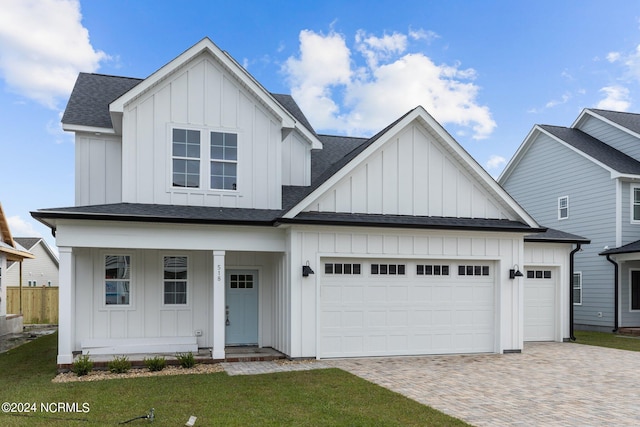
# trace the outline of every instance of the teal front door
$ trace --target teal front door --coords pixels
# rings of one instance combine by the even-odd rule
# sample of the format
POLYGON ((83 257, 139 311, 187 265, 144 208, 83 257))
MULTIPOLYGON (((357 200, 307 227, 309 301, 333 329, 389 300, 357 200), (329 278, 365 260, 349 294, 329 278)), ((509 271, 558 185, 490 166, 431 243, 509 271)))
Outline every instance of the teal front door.
POLYGON ((249 345, 258 345, 258 272, 255 270, 227 270, 226 279, 226 345, 232 346, 249 345))

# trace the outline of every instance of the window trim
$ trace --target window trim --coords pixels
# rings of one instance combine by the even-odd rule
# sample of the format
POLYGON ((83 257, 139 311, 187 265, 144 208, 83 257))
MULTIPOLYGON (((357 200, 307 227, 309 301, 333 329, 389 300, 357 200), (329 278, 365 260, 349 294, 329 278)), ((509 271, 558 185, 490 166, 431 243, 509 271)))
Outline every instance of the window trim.
POLYGON ((98 274, 100 275, 101 279, 99 282, 102 298, 102 306, 104 309, 119 310, 128 310, 135 309, 134 300, 134 287, 135 283, 134 279, 135 267, 134 255, 129 252, 106 251, 101 253, 100 258, 101 268, 98 274), (106 280, 107 282, 106 273, 106 256, 129 256, 129 300, 128 304, 107 304, 106 280))
POLYGON ((580 271, 574 271, 571 284, 574 298, 575 298, 575 295, 576 289, 580 289, 580 301, 578 302, 573 302, 572 300, 573 305, 580 306, 582 305, 583 297, 583 285, 582 272, 580 271), (579 287, 575 286, 574 278, 575 276, 579 276, 579 287))
POLYGON ((558 197, 558 220, 564 220, 569 218, 569 195, 564 195, 566 196, 562 196, 558 197), (566 212, 565 216, 562 215, 562 210, 566 210, 566 212), (565 201, 566 205, 562 208, 562 202, 565 201))
POLYGON ((165 308, 191 308, 190 288, 191 290, 190 281, 190 269, 190 256, 183 254, 166 253, 161 255, 160 260, 161 287, 160 290, 161 305, 165 308), (164 264, 165 258, 169 258, 185 258, 187 263, 186 294, 186 301, 184 304, 180 303, 165 303, 165 287, 164 268, 164 264))
POLYGON ((170 158, 170 172, 169 176, 170 180, 170 187, 173 189, 180 189, 184 191, 202 190, 203 172, 203 155, 202 136, 203 132, 202 129, 184 126, 171 126, 169 132, 169 136, 170 144, 169 148, 170 158), (173 135, 175 130, 192 131, 197 131, 199 134, 199 153, 198 158, 186 156, 174 156, 173 149, 174 140, 173 135), (199 166, 198 177, 198 187, 180 186, 174 185, 174 160, 197 161, 199 166))
POLYGON ((640 273, 640 268, 630 268, 629 271, 629 302, 629 312, 640 312, 640 307, 636 309, 633 309, 632 293, 633 291, 633 272, 637 272, 636 271, 640 273))
POLYGON ((185 192, 201 194, 217 194, 224 193, 239 194, 242 187, 240 167, 242 163, 240 146, 241 144, 241 132, 237 129, 223 129, 214 127, 202 126, 197 126, 179 123, 167 123, 168 157, 167 187, 170 192, 185 192), (199 131, 200 135, 199 179, 199 183, 198 187, 182 187, 173 185, 173 175, 174 171, 173 164, 173 159, 185 159, 187 158, 173 156, 173 133, 175 129, 182 130, 188 130, 199 131), (213 159, 211 155, 211 136, 214 132, 219 133, 236 135, 236 160, 230 161, 218 159, 213 159), (236 189, 219 189, 211 187, 212 162, 234 163, 236 166, 236 189))
MULTIPOLYGON (((640 224, 640 218, 636 219, 634 217, 635 197, 635 190, 639 190, 640 192, 640 184, 631 184, 630 187, 630 195, 629 199, 630 209, 630 223, 633 224, 640 224)), ((640 206, 640 203, 638 203, 638 206, 640 206)))

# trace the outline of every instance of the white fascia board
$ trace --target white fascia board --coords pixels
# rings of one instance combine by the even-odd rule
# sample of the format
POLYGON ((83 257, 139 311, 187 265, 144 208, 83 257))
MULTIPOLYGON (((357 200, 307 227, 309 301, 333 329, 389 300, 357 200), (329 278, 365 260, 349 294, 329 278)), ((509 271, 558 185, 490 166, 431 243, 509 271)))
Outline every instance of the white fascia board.
POLYGON ((585 120, 587 115, 588 116, 594 116, 594 112, 586 108, 584 108, 576 119, 572 124, 570 127, 573 128, 578 128, 579 124, 585 120))
POLYGON ((115 135, 115 130, 111 128, 96 127, 83 125, 67 124, 62 123, 62 129, 65 131, 82 133, 103 134, 115 135))
POLYGON ((515 169, 525 154, 528 150, 532 143, 532 142, 540 131, 541 130, 538 125, 535 125, 530 131, 509 161, 496 181, 502 185, 508 178, 515 169))
POLYGON ((208 52, 239 79, 246 87, 253 91, 260 100, 278 116, 282 123, 282 127, 289 127, 293 128, 295 125, 295 120, 288 111, 278 104, 265 88, 261 85, 242 67, 229 55, 223 51, 207 37, 206 37, 159 69, 133 88, 111 103, 109 107, 111 113, 123 113, 125 105, 159 83, 168 76, 195 57, 204 52, 208 52))
POLYGON ((611 126, 616 128, 638 139, 640 139, 640 134, 637 133, 631 130, 600 115, 596 112, 592 111, 589 111, 589 114, 598 119, 610 125, 611 126))

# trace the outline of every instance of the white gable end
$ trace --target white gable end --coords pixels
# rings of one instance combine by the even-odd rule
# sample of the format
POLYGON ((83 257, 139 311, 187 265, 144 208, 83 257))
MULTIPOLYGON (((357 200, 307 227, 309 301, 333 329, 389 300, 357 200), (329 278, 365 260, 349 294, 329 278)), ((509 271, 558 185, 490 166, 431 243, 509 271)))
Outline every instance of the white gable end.
POLYGON ((414 120, 359 163, 354 169, 307 206, 306 211, 344 212, 354 213, 481 218, 514 219, 515 215, 511 214, 481 185, 464 164, 457 158, 418 121, 414 120))

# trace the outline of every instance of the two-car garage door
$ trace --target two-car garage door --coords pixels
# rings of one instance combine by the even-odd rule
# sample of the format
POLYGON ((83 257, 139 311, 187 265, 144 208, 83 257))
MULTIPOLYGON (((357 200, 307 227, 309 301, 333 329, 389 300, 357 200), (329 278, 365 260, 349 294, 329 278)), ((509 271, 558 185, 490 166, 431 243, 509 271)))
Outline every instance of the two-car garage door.
POLYGON ((385 260, 323 259, 322 264, 320 298, 320 327, 319 358, 342 357, 466 353, 495 352, 495 275, 494 262, 430 260, 385 260))

